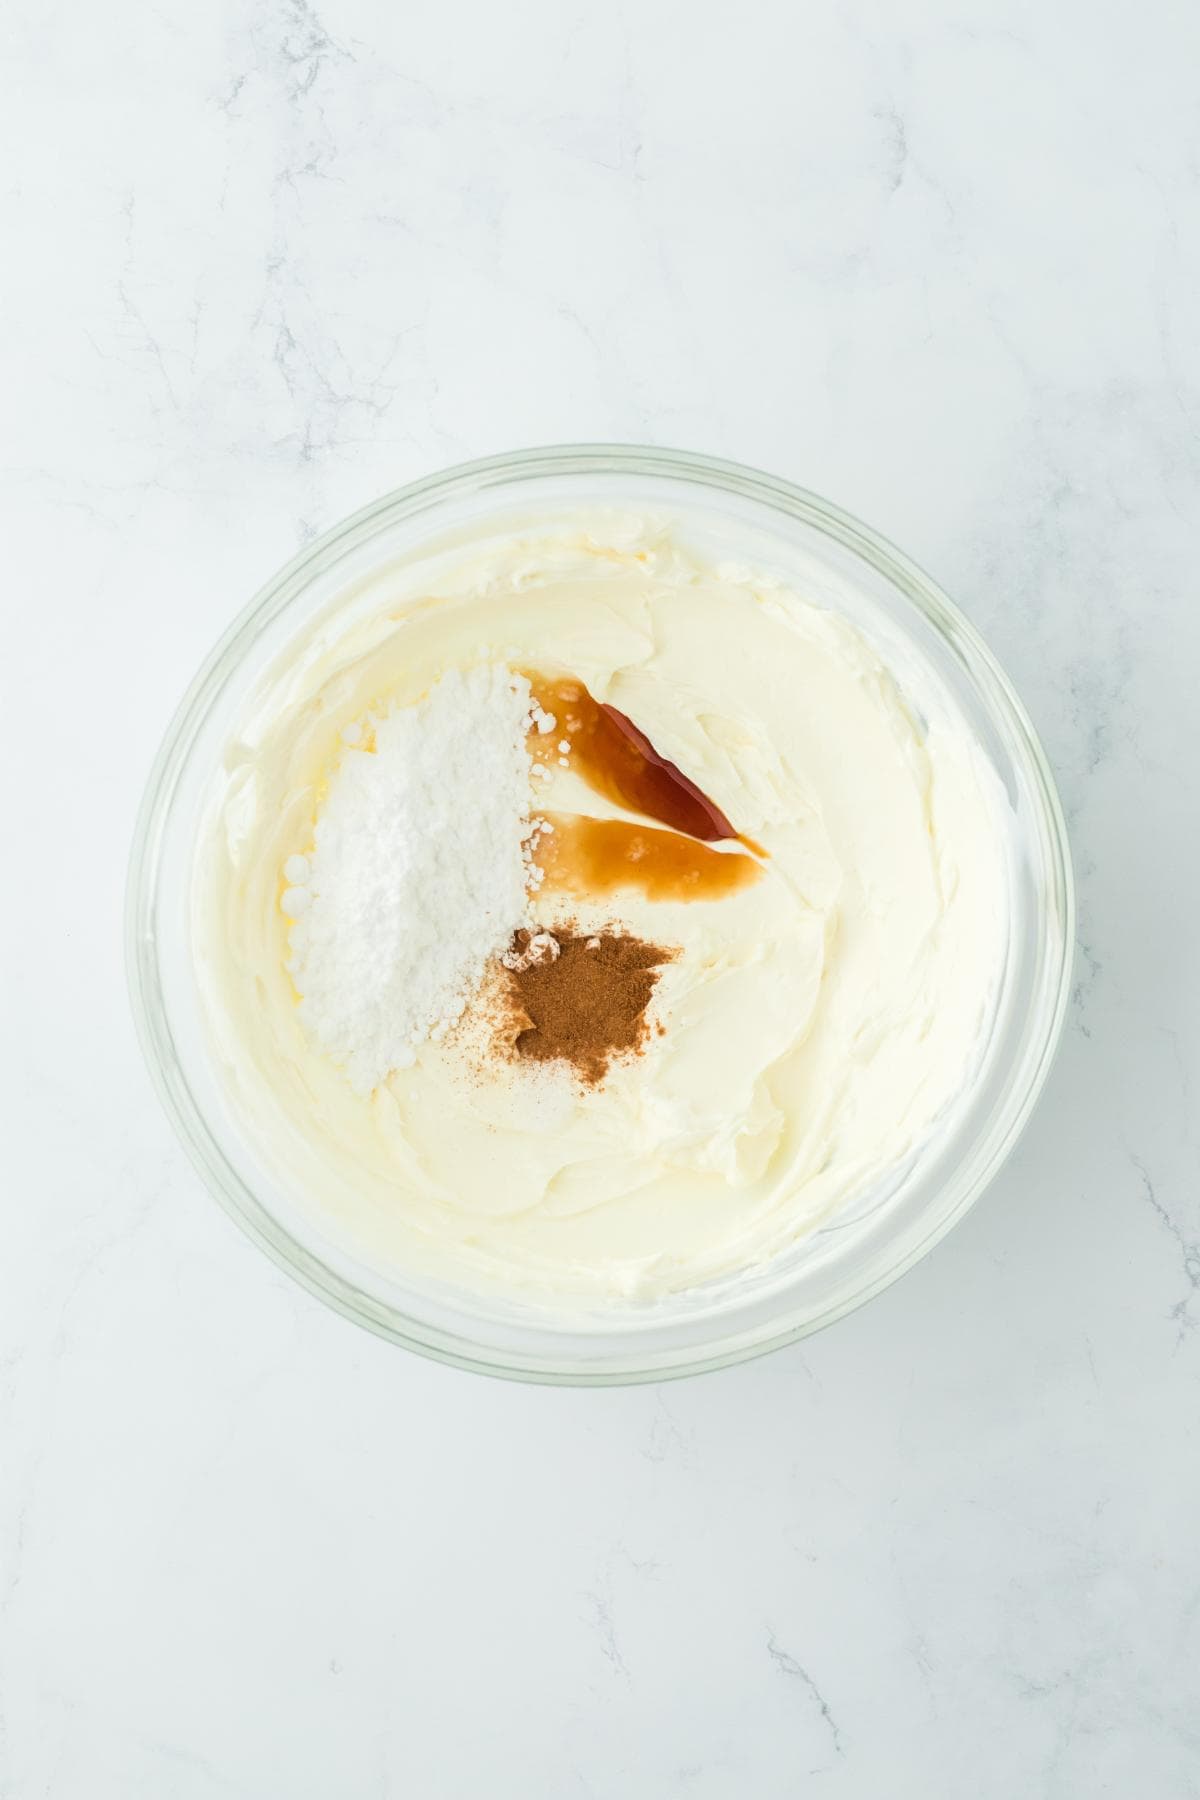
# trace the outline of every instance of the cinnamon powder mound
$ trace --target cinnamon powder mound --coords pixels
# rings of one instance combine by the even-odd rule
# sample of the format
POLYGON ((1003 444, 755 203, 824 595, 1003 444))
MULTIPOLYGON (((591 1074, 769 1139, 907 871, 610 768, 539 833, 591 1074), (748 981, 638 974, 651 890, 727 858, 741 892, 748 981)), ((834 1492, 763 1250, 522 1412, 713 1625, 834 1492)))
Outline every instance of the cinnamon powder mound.
POLYGON ((601 1082, 614 1058, 641 1050, 650 1032, 647 1011, 661 965, 673 959, 675 952, 615 930, 587 933, 559 926, 553 932, 518 930, 502 960, 508 984, 508 1004, 515 1029, 512 1045, 518 1057, 539 1061, 566 1060, 589 1086, 601 1082))

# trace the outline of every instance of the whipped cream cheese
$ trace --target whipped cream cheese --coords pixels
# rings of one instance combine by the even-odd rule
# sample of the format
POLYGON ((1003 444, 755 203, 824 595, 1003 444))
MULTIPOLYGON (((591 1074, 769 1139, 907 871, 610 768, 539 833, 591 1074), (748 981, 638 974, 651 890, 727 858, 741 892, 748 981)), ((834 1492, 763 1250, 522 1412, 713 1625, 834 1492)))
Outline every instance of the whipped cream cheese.
MULTIPOLYGON (((931 670, 908 658, 903 688, 859 626, 752 570, 707 562, 660 525, 599 513, 465 544, 383 572, 295 640, 263 679, 209 801, 194 868, 192 947, 206 1014, 234 1107, 293 1191, 364 1257, 462 1286, 593 1301, 676 1292, 764 1263, 841 1207, 881 1187, 970 1082, 996 998, 1008 937, 1009 813, 997 778, 931 670), (644 1051, 586 1090, 564 1068, 499 1061, 460 1039, 422 1045, 414 1061, 364 1096, 306 1035, 288 969, 290 920, 281 905, 289 859, 307 852, 329 774, 374 710, 417 702, 445 672, 489 660, 571 676, 633 720, 765 854, 762 878, 716 899, 663 902, 626 890, 596 898, 535 896, 537 922, 613 926, 677 950, 654 990, 657 1031, 644 1051)), ((551 765, 536 803, 553 814, 628 817, 568 769, 551 765)))

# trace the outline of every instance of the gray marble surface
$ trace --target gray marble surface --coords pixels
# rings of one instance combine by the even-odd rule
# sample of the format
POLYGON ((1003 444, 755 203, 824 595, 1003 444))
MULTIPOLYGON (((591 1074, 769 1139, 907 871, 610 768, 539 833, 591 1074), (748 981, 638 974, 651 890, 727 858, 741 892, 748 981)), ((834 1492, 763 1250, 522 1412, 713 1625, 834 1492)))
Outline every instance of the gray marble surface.
POLYGON ((16 5, 8 10, 2 124, 5 658, 3 1450, 0 1792, 8 1800, 427 1797, 754 1800, 1200 1794, 1200 1202, 1197 1198, 1200 418, 1200 14, 1171 0, 898 0, 390 5, 378 0, 16 5), (908 1279, 824 1336, 746 1368, 659 1390, 572 1393, 507 1387, 421 1363, 333 1317, 272 1268, 205 1195, 158 1110, 132 1038, 117 947, 124 859, 143 776, 182 686, 230 615, 299 543, 383 490, 458 459, 529 442, 600 437, 697 447, 775 469, 857 510, 930 567, 990 637, 1044 733, 1071 821, 1082 902, 1077 984, 1061 1058, 1018 1154, 973 1215, 908 1279))

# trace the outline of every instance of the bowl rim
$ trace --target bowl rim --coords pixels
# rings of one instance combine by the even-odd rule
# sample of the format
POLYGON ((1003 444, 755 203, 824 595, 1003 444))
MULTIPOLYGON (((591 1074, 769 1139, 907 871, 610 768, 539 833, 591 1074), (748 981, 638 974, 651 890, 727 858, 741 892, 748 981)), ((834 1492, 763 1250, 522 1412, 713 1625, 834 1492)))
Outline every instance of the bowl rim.
POLYGON ((337 1312, 390 1341, 449 1366, 540 1385, 617 1386, 669 1380, 735 1365, 798 1341, 851 1313, 908 1273, 966 1215, 1004 1166, 1038 1101, 1061 1040, 1073 972, 1076 900, 1068 831, 1048 757, 1013 684, 977 629, 944 590, 908 555, 854 515, 795 483, 741 463, 696 452, 620 443, 585 442, 520 449, 457 464, 390 491, 343 519, 303 547, 259 588, 210 649, 171 716, 149 771, 131 842, 124 903, 124 947, 127 985, 139 1044, 167 1117, 209 1192, 278 1266, 337 1312), (547 475, 623 474, 680 480, 757 501, 815 528, 861 557, 894 584, 940 634, 965 650, 996 686, 1010 713, 1041 806, 1052 860, 1049 871, 1063 928, 1047 1024, 1028 1078, 979 1168, 953 1207, 934 1219, 893 1263, 810 1318, 780 1321, 779 1330, 643 1367, 569 1368, 488 1357, 464 1339, 400 1325, 399 1314, 322 1263, 269 1214, 219 1149, 184 1077, 163 1003, 152 919, 159 854, 172 802, 186 763, 193 727, 227 677, 227 658, 236 645, 250 646, 294 598, 298 582, 335 560, 351 540, 366 540, 380 520, 403 521, 432 510, 446 498, 547 475))

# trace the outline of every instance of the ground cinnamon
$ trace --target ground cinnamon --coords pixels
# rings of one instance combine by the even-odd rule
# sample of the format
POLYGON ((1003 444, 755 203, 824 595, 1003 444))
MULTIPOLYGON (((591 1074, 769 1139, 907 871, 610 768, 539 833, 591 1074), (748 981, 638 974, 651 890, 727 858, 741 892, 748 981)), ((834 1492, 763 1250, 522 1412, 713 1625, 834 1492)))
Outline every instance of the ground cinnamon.
POLYGON ((512 1041, 517 1056, 538 1061, 563 1060, 569 1062, 588 1085, 601 1081, 614 1058, 641 1049, 650 1031, 647 1011, 660 968, 675 952, 612 929, 591 933, 560 926, 552 932, 517 931, 503 961, 509 989, 509 1004, 519 1026, 512 1041))

